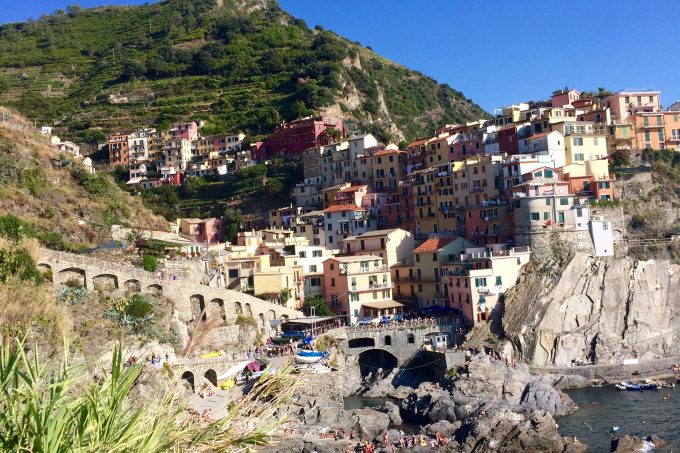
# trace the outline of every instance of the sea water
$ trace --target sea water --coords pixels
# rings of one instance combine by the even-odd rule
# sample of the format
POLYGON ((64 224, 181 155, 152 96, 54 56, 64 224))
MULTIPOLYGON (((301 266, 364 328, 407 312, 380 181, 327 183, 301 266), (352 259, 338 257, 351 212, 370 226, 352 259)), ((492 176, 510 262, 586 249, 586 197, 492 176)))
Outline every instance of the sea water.
POLYGON ((612 438, 628 434, 644 437, 656 434, 667 442, 667 447, 655 451, 680 452, 680 387, 639 392, 618 390, 612 386, 578 389, 566 391, 579 407, 572 415, 556 418, 561 435, 576 436, 589 447, 590 452, 609 452, 612 438), (613 426, 618 426, 621 430, 612 434, 613 426))

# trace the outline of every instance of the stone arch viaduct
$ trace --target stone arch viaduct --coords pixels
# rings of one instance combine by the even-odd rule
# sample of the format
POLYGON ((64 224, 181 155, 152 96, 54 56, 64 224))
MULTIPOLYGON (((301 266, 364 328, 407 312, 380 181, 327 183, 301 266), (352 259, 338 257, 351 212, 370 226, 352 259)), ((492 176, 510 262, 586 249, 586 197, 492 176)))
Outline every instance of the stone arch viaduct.
POLYGON ((247 294, 222 288, 210 287, 182 279, 171 280, 132 266, 76 254, 41 249, 41 257, 37 263, 41 270, 51 270, 53 285, 58 288, 67 281, 74 279, 90 290, 108 286, 117 289, 133 292, 144 292, 164 295, 173 301, 181 322, 189 323, 199 319, 203 314, 204 318, 215 316, 221 317, 224 322, 233 324, 238 314, 254 318, 261 329, 266 332, 270 330, 269 320, 302 317, 301 312, 257 298, 247 294))

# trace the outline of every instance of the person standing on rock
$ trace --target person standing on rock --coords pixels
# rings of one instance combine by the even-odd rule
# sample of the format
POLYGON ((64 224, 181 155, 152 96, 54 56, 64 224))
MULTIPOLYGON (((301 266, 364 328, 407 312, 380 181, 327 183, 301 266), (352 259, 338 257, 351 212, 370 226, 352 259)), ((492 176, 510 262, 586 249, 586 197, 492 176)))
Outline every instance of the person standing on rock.
POLYGON ((383 443, 385 447, 388 447, 389 445, 389 439, 387 431, 386 431, 383 436, 383 443))

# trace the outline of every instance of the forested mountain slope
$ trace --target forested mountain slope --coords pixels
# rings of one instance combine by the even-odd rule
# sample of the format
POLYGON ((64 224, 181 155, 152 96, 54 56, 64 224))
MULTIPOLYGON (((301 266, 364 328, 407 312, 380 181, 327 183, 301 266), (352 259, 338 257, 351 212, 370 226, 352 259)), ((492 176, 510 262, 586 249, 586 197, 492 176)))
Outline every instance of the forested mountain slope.
POLYGON ((84 9, 74 6, 42 18, 0 26, 0 104, 12 106, 39 123, 54 123, 60 135, 94 142, 115 128, 153 124, 161 127, 179 119, 193 118, 206 120, 205 134, 241 130, 252 135, 268 133, 281 121, 319 111, 342 115, 356 127, 377 133, 382 139, 410 139, 432 131, 437 125, 485 117, 485 112, 459 92, 420 73, 388 61, 366 48, 318 27, 314 30, 282 10, 276 2, 263 0, 170 0, 141 6, 84 9))

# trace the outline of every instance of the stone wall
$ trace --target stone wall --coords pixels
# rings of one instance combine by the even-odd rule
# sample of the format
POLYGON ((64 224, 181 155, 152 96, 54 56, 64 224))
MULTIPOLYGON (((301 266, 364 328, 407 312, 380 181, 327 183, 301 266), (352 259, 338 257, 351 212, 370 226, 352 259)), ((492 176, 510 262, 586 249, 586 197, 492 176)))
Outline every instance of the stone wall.
MULTIPOLYGON (((567 225, 563 227, 554 224, 550 226, 528 227, 515 231, 515 246, 530 246, 532 253, 532 259, 539 261, 545 261, 567 255, 573 252, 585 253, 594 255, 595 251, 593 245, 590 230, 580 231, 573 226, 567 225)), ((614 233, 615 249, 615 256, 625 256, 627 252, 627 247, 625 243, 625 222, 622 208, 618 207, 608 208, 593 207, 590 212, 591 216, 599 216, 611 222, 614 233)))
MULTIPOLYGON (((41 249, 41 259, 37 261, 40 268, 52 270, 54 286, 58 287, 71 277, 77 279, 90 291, 100 284, 110 285, 115 289, 160 293, 174 302, 179 322, 187 325, 198 320, 205 309, 206 317, 219 316, 227 323, 233 324, 239 314, 255 318, 260 329, 270 331, 269 320, 274 319, 302 317, 302 313, 283 306, 271 303, 240 292, 197 284, 191 280, 179 278, 172 280, 166 276, 130 266, 85 256, 45 249, 41 249)), ((232 331, 225 330, 215 334, 233 337, 232 331)))

